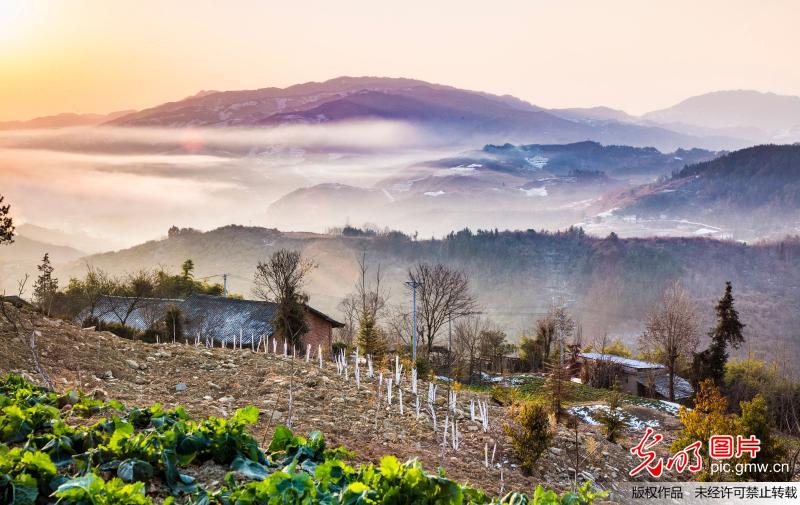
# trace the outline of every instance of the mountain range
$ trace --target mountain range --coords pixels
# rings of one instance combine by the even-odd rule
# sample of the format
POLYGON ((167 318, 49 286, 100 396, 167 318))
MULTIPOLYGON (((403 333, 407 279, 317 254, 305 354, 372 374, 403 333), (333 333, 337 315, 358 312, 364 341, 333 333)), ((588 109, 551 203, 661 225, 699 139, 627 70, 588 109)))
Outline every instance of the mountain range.
POLYGON ((564 143, 592 140, 607 144, 623 144, 637 146, 652 146, 662 149, 701 147, 717 149, 740 147, 747 143, 742 139, 720 135, 691 135, 654 124, 639 124, 626 115, 602 113, 598 110, 549 110, 507 95, 502 96, 472 91, 410 79, 370 77, 341 77, 320 83, 306 83, 283 88, 268 88, 241 91, 207 92, 126 115, 107 123, 116 126, 159 127, 180 127, 269 126, 293 124, 325 124, 346 121, 377 119, 410 122, 447 144, 457 140, 472 143, 564 143))
POLYGON ((205 90, 180 100, 137 111, 116 112, 108 115, 88 114, 62 114, 25 121, 0 122, 0 130, 97 125, 186 128, 191 127, 259 127, 294 124, 321 124, 376 119, 408 122, 420 127, 443 143, 462 141, 466 143, 568 143, 591 140, 606 144, 619 144, 644 147, 650 146, 669 151, 679 148, 736 149, 759 143, 800 141, 800 97, 747 90, 716 91, 688 98, 670 107, 636 116, 617 109, 603 106, 547 109, 509 95, 497 95, 405 78, 366 77, 341 77, 322 82, 310 82, 282 88, 271 87, 252 90, 224 91, 205 90))
POLYGON ((134 112, 131 110, 125 110, 105 114, 83 113, 63 113, 39 117, 28 120, 0 121, 0 130, 22 130, 64 128, 82 126, 94 126, 103 124, 134 112))

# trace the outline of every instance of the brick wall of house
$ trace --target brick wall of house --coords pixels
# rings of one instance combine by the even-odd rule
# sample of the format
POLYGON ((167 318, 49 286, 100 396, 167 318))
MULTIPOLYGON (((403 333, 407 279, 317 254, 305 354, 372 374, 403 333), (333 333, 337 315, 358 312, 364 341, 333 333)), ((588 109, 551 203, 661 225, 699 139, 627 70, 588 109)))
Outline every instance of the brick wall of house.
POLYGON ((310 344, 312 349, 312 355, 316 356, 317 348, 318 344, 322 346, 324 356, 329 356, 331 351, 332 339, 332 326, 330 322, 306 310, 306 320, 310 329, 302 338, 303 342, 303 353, 307 344, 310 344))

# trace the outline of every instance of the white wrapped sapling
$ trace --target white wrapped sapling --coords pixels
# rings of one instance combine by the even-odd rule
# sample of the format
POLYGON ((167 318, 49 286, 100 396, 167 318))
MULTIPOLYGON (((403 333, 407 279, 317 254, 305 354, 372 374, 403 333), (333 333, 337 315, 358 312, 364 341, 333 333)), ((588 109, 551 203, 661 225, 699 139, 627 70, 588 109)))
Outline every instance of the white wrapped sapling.
POLYGON ((402 368, 403 365, 400 363, 398 354, 395 357, 395 383, 399 386, 401 380, 402 368))
POLYGON ((448 439, 449 415, 446 415, 442 443, 442 451, 446 447, 448 439))

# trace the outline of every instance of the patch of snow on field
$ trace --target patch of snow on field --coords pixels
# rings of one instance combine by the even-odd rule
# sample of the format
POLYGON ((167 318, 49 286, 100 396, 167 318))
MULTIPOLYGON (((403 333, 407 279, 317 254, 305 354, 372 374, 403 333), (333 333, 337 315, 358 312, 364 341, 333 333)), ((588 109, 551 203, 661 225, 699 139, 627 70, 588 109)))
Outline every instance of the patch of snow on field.
POLYGON ((439 177, 444 177, 456 175, 469 176, 475 175, 478 173, 477 168, 481 168, 483 166, 479 164, 471 164, 469 165, 461 165, 444 169, 434 174, 434 176, 439 177))
POLYGON ((672 415, 677 416, 679 412, 681 405, 676 403, 665 400, 660 400, 660 403, 663 408, 664 411, 672 415))
POLYGON ((424 195, 426 196, 437 197, 445 194, 445 192, 441 190, 437 190, 439 191, 433 191, 425 192, 424 195))
POLYGON ((540 188, 532 188, 528 189, 520 188, 520 189, 525 195, 529 197, 540 196, 544 197, 548 196, 547 188, 542 187, 540 188))
POLYGON ((718 232, 719 231, 703 227, 705 228, 696 229, 694 233, 696 235, 707 235, 714 234, 718 232))
POLYGON ((537 169, 541 169, 546 166, 549 160, 547 157, 540 156, 536 156, 525 158, 526 162, 537 169))
MULTIPOLYGON (((569 412, 577 417, 587 424, 592 425, 600 425, 599 412, 608 412, 609 408, 605 405, 583 405, 574 407, 568 409, 569 412)), ((660 427, 659 421, 654 419, 650 420, 644 420, 622 410, 621 415, 625 422, 626 427, 640 432, 648 427, 656 429, 660 427)))

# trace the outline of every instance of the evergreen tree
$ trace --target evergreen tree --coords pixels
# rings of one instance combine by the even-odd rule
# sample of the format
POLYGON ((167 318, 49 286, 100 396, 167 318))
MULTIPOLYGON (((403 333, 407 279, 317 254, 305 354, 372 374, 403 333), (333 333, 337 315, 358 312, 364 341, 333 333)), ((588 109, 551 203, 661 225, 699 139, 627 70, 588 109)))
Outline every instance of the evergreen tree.
POLYGON ((188 259, 183 262, 182 267, 182 277, 187 280, 193 276, 194 264, 191 259, 188 259))
POLYGON ((45 253, 42 262, 37 268, 40 273, 34 285, 34 289, 33 293, 35 301, 41 310, 45 312, 49 317, 53 299, 58 289, 58 280, 53 275, 54 269, 50 261, 49 253, 45 253))
POLYGON ((10 209, 10 205, 2 205, 4 198, 1 194, 0 197, 0 245, 13 242, 14 227, 12 219, 9 215, 10 209))
POLYGON ((378 361, 382 358, 385 352, 385 342, 376 324, 375 318, 368 312, 364 312, 360 321, 360 326, 357 338, 358 344, 364 353, 370 355, 378 361))
POLYGON ((724 294, 717 304, 715 309, 717 316, 717 324, 710 332, 711 343, 708 349, 694 355, 693 368, 695 385, 706 379, 712 379, 717 386, 721 386, 724 378, 725 368, 728 358, 728 346, 736 349, 744 342, 742 331, 745 325, 740 322, 738 312, 734 307, 731 282, 727 281, 724 294))

